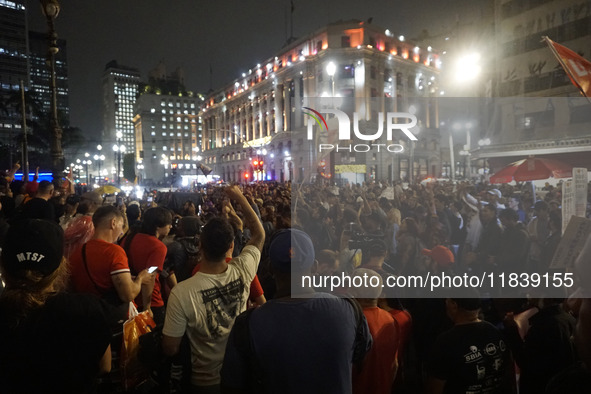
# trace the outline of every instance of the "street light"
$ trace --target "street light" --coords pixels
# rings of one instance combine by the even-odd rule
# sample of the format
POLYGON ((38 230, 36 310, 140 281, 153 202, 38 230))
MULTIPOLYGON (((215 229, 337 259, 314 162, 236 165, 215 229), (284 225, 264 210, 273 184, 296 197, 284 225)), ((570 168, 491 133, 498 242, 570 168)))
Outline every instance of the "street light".
POLYGON ((122 133, 119 130, 116 134, 117 140, 117 144, 113 145, 113 151, 116 153, 117 157, 117 174, 118 184, 121 185, 121 156, 126 150, 126 149, 125 145, 121 144, 122 133))
POLYGON ((51 114, 50 122, 51 134, 51 143, 50 150, 52 162, 52 174, 54 180, 61 179, 61 172, 64 167, 64 157, 61 143, 62 135, 62 130, 59 124, 57 113, 57 92, 56 83, 55 56, 59 51, 57 44, 57 34, 54 28, 54 20, 59 15, 60 9, 60 3, 56 0, 40 0, 43 13, 46 18, 48 29, 49 46, 47 56, 47 61, 50 68, 51 114))
POLYGON ((329 75, 331 79, 331 84, 332 96, 334 99, 335 93, 335 85, 334 76, 336 72, 336 67, 335 63, 331 61, 327 64, 326 69, 327 74, 329 75))
POLYGON ((459 58, 456 64, 456 80, 459 82, 466 82, 474 80, 478 77, 482 69, 479 63, 480 61, 480 53, 470 53, 459 58))
POLYGON ((86 177, 86 183, 89 184, 89 171, 88 166, 92 164, 92 161, 90 160, 84 160, 81 162, 85 165, 86 177))
POLYGON ((471 146, 471 136, 470 131, 472 127, 472 122, 468 122, 463 125, 460 123, 455 123, 453 127, 457 131, 464 129, 466 130, 466 144, 464 145, 464 149, 459 152, 461 156, 466 156, 465 172, 464 176, 470 180, 471 174, 471 165, 470 158, 471 152, 470 154, 471 146))
POLYGON ((103 155, 95 154, 93 157, 95 161, 98 165, 99 182, 98 182, 100 186, 102 176, 101 169, 101 161, 105 160, 105 156, 103 155))

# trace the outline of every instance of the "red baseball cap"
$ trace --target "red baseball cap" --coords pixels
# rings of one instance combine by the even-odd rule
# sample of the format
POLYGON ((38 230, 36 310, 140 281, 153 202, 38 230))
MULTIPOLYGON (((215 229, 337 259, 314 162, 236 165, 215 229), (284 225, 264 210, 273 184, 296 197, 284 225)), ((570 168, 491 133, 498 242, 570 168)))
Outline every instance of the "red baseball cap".
POLYGON ((456 261, 455 260, 454 256, 450 249, 446 247, 441 245, 436 245, 432 250, 426 249, 422 249, 422 254, 429 256, 440 266, 444 268, 447 268, 456 261))

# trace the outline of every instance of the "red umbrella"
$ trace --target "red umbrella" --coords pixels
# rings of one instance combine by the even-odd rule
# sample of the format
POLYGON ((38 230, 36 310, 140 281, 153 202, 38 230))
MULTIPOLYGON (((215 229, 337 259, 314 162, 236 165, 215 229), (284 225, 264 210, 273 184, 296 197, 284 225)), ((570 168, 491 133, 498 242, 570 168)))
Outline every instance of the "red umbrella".
POLYGON ((490 177, 490 183, 494 184, 499 183, 507 183, 514 180, 518 182, 545 179, 552 177, 557 178, 564 178, 572 176, 572 165, 553 159, 530 157, 529 158, 517 161, 508 165, 490 177))

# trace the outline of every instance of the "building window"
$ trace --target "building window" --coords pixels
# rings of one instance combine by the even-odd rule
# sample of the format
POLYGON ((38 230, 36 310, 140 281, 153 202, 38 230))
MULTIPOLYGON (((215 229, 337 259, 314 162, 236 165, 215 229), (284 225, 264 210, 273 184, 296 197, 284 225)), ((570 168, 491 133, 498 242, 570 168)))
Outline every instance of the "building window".
POLYGON ((372 79, 376 79, 376 67, 372 65, 371 67, 370 65, 370 78, 372 79))
POLYGON ((339 68, 339 78, 344 78, 342 79, 350 78, 354 78, 355 73, 355 69, 353 64, 347 64, 349 65, 344 65, 339 68))
POLYGON ((351 37, 347 35, 341 37, 341 47, 346 48, 350 47, 351 45, 351 37))
POLYGON ((392 70, 390 69, 385 69, 384 72, 384 82, 391 82, 392 74, 392 70))

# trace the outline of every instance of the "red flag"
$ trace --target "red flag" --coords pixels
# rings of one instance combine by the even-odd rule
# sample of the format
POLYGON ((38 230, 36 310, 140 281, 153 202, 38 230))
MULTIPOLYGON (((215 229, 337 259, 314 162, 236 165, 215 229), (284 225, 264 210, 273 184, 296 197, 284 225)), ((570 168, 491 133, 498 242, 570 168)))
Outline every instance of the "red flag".
POLYGON ((565 70, 572 83, 580 89, 584 96, 591 97, 591 63, 573 51, 561 45, 554 42, 546 36, 544 39, 565 70))

